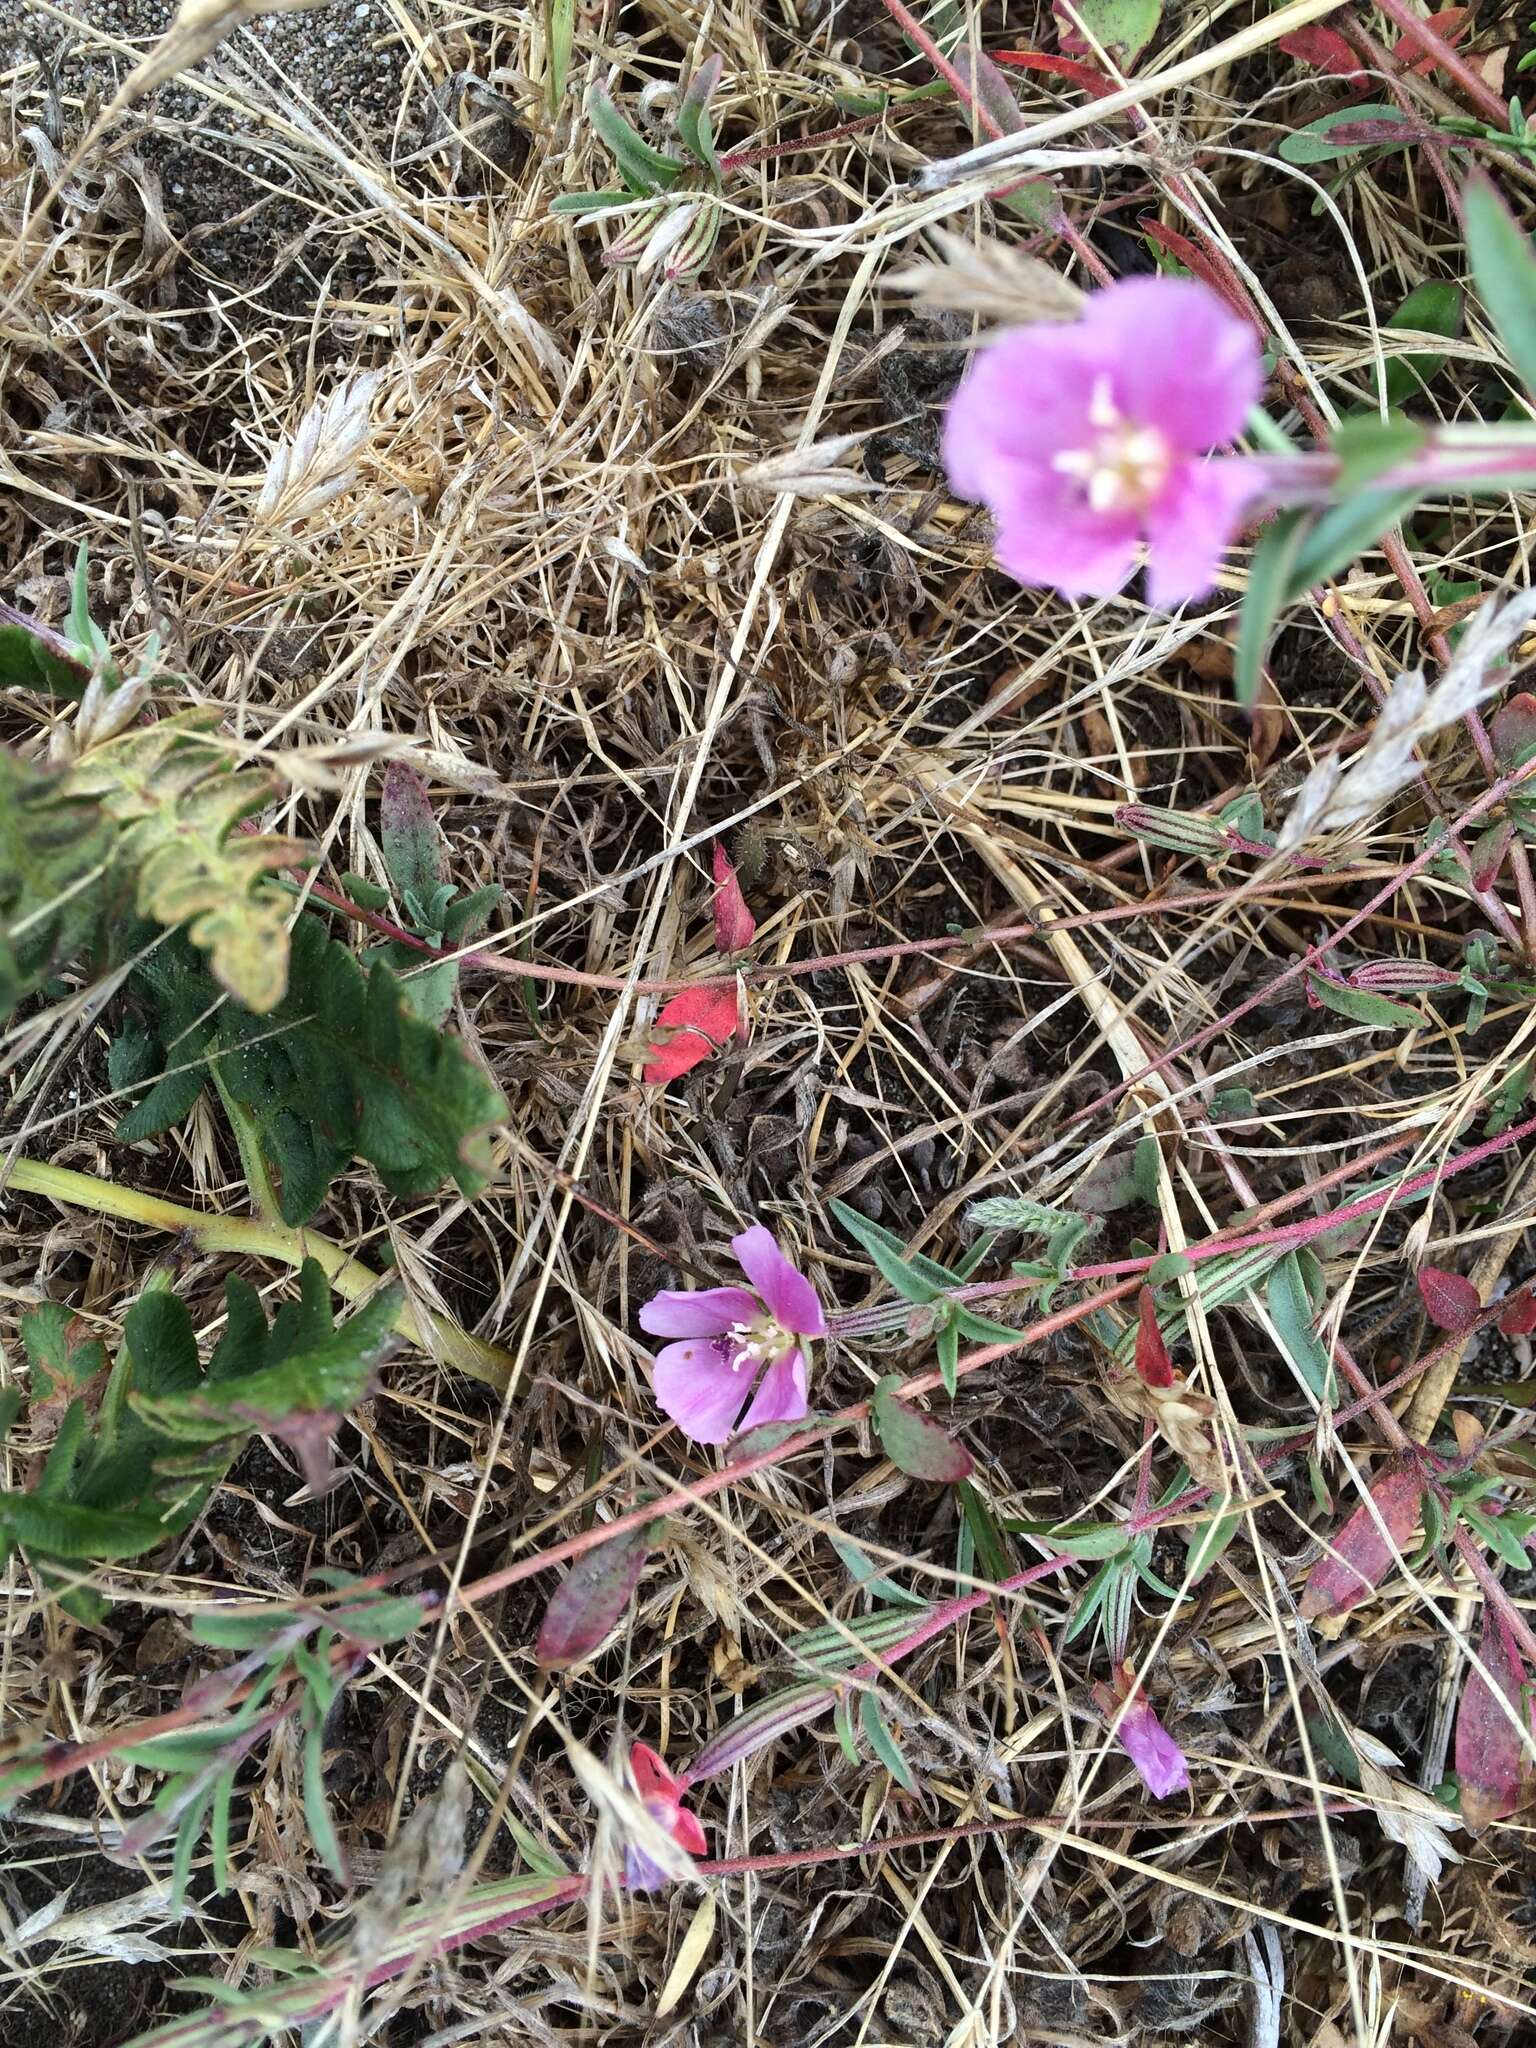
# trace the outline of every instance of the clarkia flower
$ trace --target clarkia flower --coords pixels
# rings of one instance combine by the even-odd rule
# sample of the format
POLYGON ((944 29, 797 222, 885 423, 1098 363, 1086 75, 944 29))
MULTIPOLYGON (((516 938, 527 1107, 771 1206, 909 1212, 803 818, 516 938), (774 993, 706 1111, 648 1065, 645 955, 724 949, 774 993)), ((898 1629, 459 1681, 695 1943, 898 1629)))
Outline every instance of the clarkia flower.
POLYGON ((751 1287, 731 1286, 688 1292, 662 1290, 641 1308, 638 1319, 646 1333, 682 1340, 668 1344, 655 1357, 654 1386, 657 1399, 665 1413, 696 1442, 723 1444, 738 1429, 769 1422, 798 1420, 808 1413, 806 1340, 825 1335, 825 1319, 813 1287, 784 1254, 768 1228, 757 1224, 732 1238, 732 1248, 751 1287))
POLYGON ((1185 1755, 1164 1727, 1137 1684, 1128 1664, 1117 1674, 1115 1689, 1100 1683, 1093 1688, 1095 1701, 1112 1725, 1124 1702, 1129 1701, 1114 1733, 1152 1796, 1162 1799, 1191 1787, 1185 1755))
MULTIPOLYGON (((700 1820, 680 1802, 690 1780, 671 1773, 655 1750, 638 1741, 630 1746, 629 1771, 636 1792, 651 1819, 687 1853, 696 1856, 704 1854, 708 1845, 700 1820)), ((641 1848, 631 1842, 625 1850, 625 1884, 632 1891, 656 1890, 670 1881, 670 1874, 641 1848)))
POLYGON ((997 522, 996 558, 1020 583, 1052 585, 1066 596, 1108 596, 1119 590, 1135 570, 1141 540, 1147 543, 1148 598, 1155 607, 1170 608, 1208 593, 1246 507, 1262 493, 1266 472, 1260 463, 1240 456, 1208 457, 1206 452, 1237 437, 1261 392, 1263 376, 1259 336, 1213 290, 1198 281, 1161 277, 1129 279, 1091 295, 1080 318, 1068 324, 1041 324, 1006 333, 979 353, 948 408, 942 452, 950 483, 958 494, 987 505, 997 522))

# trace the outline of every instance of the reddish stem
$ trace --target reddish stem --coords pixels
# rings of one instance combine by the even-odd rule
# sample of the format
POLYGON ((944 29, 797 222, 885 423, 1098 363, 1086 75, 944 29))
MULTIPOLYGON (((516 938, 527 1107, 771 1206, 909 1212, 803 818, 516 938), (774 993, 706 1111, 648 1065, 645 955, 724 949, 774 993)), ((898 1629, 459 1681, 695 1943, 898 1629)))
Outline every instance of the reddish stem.
POLYGON ((1455 80, 1470 103, 1476 106, 1486 119, 1503 133, 1509 120, 1508 108, 1466 60, 1402 0, 1374 0, 1378 9, 1398 27, 1402 36, 1434 59, 1438 67, 1455 80))

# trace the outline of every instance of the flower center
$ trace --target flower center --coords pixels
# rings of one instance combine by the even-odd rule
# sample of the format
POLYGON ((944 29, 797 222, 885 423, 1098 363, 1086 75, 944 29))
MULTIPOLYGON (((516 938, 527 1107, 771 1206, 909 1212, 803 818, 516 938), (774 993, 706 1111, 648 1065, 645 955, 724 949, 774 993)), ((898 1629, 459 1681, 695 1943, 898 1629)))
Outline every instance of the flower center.
POLYGON ((1163 491, 1172 463, 1172 450, 1162 430, 1125 419, 1114 402, 1110 378, 1102 375, 1095 383, 1087 415, 1094 437, 1087 447, 1061 451, 1052 458, 1053 469, 1082 483, 1089 509, 1100 515, 1144 510, 1163 491))
POLYGON ((796 1340, 774 1319, 766 1313, 750 1321, 732 1324, 719 1341, 733 1372, 739 1373, 750 1367, 754 1369, 792 1349, 796 1340))

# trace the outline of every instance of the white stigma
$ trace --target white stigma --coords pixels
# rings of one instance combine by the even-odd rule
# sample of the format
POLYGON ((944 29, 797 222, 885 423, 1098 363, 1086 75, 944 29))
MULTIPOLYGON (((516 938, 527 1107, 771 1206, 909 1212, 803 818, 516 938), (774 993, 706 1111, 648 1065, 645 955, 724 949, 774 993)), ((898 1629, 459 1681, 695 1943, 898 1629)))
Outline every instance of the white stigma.
POLYGON ((729 1366, 733 1373, 741 1372, 750 1366, 755 1368, 793 1348, 795 1339, 773 1318, 766 1314, 751 1321, 732 1324, 723 1335, 730 1348, 729 1366))
POLYGON ((1053 469, 1082 483, 1089 509, 1100 515, 1142 510, 1158 496, 1167 481, 1173 454, 1165 435, 1156 427, 1136 425, 1123 417, 1115 403, 1109 377, 1096 379, 1088 410, 1088 422, 1096 434, 1088 447, 1061 451, 1052 458, 1053 469))

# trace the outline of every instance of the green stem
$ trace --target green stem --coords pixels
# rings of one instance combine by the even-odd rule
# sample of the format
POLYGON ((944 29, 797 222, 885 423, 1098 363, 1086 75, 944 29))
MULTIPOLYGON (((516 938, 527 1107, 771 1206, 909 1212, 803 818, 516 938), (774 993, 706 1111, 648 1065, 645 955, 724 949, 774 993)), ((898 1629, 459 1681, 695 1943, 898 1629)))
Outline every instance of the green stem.
MULTIPOLYGON (((317 1232, 265 1221, 200 1212, 105 1180, 24 1158, 13 1161, 4 1179, 8 1187, 123 1221, 183 1236, 204 1252, 240 1254, 271 1259, 296 1269, 311 1257, 322 1267, 336 1292, 350 1302, 367 1297, 380 1283, 380 1275, 317 1232)), ((407 1303, 395 1319, 394 1328, 403 1338, 472 1376, 497 1388, 505 1388, 513 1362, 508 1354, 466 1332, 452 1319, 429 1312, 426 1336, 416 1313, 407 1303)))

